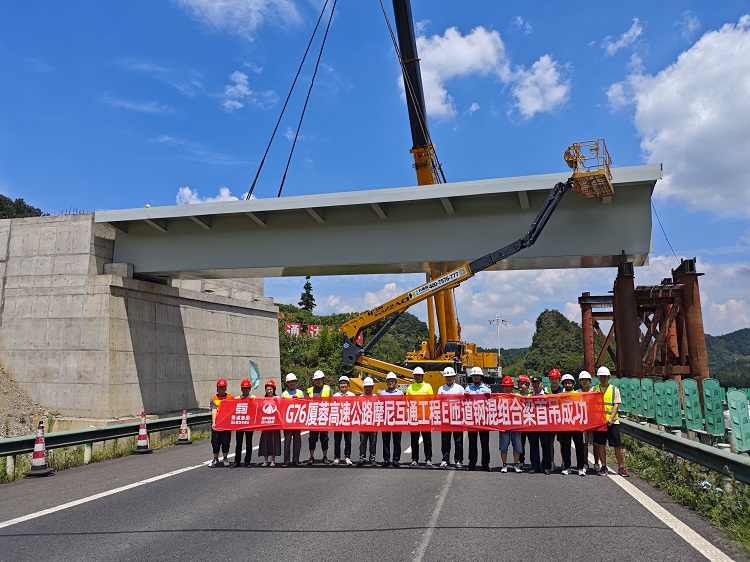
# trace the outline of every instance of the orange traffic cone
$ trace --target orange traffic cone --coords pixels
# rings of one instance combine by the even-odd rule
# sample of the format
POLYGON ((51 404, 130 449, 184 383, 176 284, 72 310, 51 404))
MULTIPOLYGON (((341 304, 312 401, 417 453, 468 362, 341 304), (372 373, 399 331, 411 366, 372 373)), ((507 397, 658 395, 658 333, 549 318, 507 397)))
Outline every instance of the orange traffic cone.
POLYGON ((43 421, 39 421, 31 463, 31 470, 26 472, 26 476, 39 477, 54 474, 53 470, 47 466, 45 441, 44 436, 44 428, 43 421))
POLYGON ((149 447, 149 442, 148 435, 146 427, 146 416, 145 412, 142 412, 140 425, 139 430, 137 443, 137 447, 132 452, 132 454, 146 454, 154 452, 149 447))
POLYGON ((192 444, 187 423, 187 415, 186 410, 183 410, 182 419, 180 428, 179 437, 176 443, 179 445, 185 445, 192 444))

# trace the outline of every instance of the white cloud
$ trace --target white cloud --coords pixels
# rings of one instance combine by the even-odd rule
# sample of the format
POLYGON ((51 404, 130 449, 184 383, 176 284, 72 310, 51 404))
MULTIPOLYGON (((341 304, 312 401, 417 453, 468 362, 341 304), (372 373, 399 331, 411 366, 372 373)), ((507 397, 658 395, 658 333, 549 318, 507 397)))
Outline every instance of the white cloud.
POLYGON ((479 104, 475 102, 473 102, 467 111, 467 113, 472 114, 479 110, 480 108, 479 104))
POLYGON ((680 19, 674 24, 681 28, 681 33, 684 39, 688 40, 692 38, 696 32, 700 29, 701 25, 697 17, 691 11, 687 11, 682 14, 680 19))
POLYGON ((176 5, 184 9, 195 19, 207 26, 219 31, 226 31, 252 41, 257 30, 263 25, 270 24, 286 27, 292 27, 298 25, 302 22, 302 17, 293 0, 173 0, 176 5))
MULTIPOLYGON (((417 42, 420 59, 427 111, 430 117, 441 119, 453 119, 457 114, 454 100, 448 90, 447 83, 454 79, 462 78, 490 77, 503 84, 510 84, 512 94, 515 99, 514 108, 518 110, 524 118, 530 118, 538 113, 552 111, 567 100, 571 82, 564 76, 563 69, 548 55, 541 56, 528 70, 522 65, 512 71, 502 38, 498 32, 479 26, 463 36, 456 27, 448 28, 443 35, 417 36, 417 42)), ((475 102, 470 108, 478 108, 479 104, 475 102)), ((403 91, 402 81, 399 77, 399 84, 403 91)))
POLYGON ((629 102, 635 106, 634 124, 642 138, 641 147, 648 162, 664 163, 665 177, 654 194, 658 197, 679 199, 693 209, 711 212, 721 216, 750 217, 750 169, 746 164, 750 148, 750 81, 743 78, 750 75, 750 15, 743 15, 737 24, 726 24, 721 29, 707 32, 692 46, 681 54, 673 64, 654 75, 635 72, 608 90, 607 94, 613 107, 629 102))
POLYGON ((417 45, 421 60, 420 64, 428 115, 445 119, 454 117, 457 112, 452 98, 445 89, 445 82, 458 77, 494 75, 500 77, 508 76, 508 66, 504 45, 499 33, 480 26, 463 36, 455 27, 448 28, 443 35, 435 35, 431 37, 417 36, 417 45))
POLYGON ((224 89, 222 106, 229 112, 243 108, 246 102, 256 107, 265 108, 278 102, 278 97, 273 90, 268 90, 261 92, 253 91, 249 86, 249 78, 247 74, 239 71, 235 71, 229 76, 230 84, 226 85, 224 89))
MULTIPOLYGON (((176 203, 179 205, 183 205, 199 203, 223 201, 237 201, 241 199, 244 200, 247 194, 247 192, 240 197, 232 195, 230 188, 223 186, 219 189, 218 195, 211 197, 201 197, 196 189, 191 189, 189 186, 179 187, 176 197, 176 203)), ((255 197, 251 197, 253 200, 255 197)))
POLYGON ((193 142, 166 134, 150 140, 150 142, 167 146, 177 151, 185 158, 200 162, 223 166, 228 166, 241 164, 245 165, 247 162, 230 155, 215 152, 207 148, 200 143, 193 142))
POLYGON ((157 114, 168 114, 174 112, 174 108, 156 101, 141 101, 127 100, 107 95, 102 98, 103 103, 115 108, 144 113, 157 114))
POLYGON ((635 43, 638 38, 643 33, 643 28, 638 18, 634 18, 633 23, 630 28, 616 39, 613 39, 612 36, 608 36, 603 39, 601 45, 607 55, 612 56, 622 49, 635 43))
POLYGON ((363 301, 364 307, 367 309, 373 308, 379 305, 389 301, 405 292, 405 291, 398 286, 395 282, 388 282, 381 289, 375 292, 366 292, 363 301))
POLYGON ((196 93, 202 91, 201 75, 195 71, 191 71, 182 76, 176 71, 151 62, 131 59, 121 59, 118 64, 126 70, 133 72, 138 72, 146 74, 155 79, 161 82, 172 86, 182 94, 189 97, 194 97, 196 93))
POLYGON ((524 36, 527 36, 531 34, 533 30, 533 28, 527 19, 523 18, 522 16, 518 15, 513 20, 511 25, 521 30, 524 36))
POLYGON ((514 78, 515 82, 511 90, 516 102, 515 106, 525 119, 531 118, 538 113, 552 111, 562 105, 568 98, 570 87, 570 81, 564 77, 557 63, 548 55, 544 55, 527 70, 521 66, 516 72, 514 78))

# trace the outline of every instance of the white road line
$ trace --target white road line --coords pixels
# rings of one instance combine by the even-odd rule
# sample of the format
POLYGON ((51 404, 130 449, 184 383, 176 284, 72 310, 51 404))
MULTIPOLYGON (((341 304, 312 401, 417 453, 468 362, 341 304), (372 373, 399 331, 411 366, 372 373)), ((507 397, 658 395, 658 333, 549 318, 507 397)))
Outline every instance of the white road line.
MULTIPOLYGON (((610 479, 656 517, 667 525, 680 537, 707 559, 712 562, 733 562, 733 559, 728 556, 695 531, 624 478, 618 476, 610 468, 609 473, 616 476, 610 479)), ((594 463, 593 454, 588 454, 589 460, 592 467, 594 463)))
MULTIPOLYGON (((208 465, 212 461, 208 461, 195 465, 186 467, 163 474, 103 492, 86 497, 23 516, 0 522, 0 529, 31 520, 67 509, 135 488, 203 467, 208 465)), ((234 452, 226 458, 235 457, 234 452)), ((260 446, 255 446, 252 450, 257 450, 260 446)), ((309 431, 305 431, 301 434, 309 433, 309 431)))
POLYGON ((444 486, 439 495, 431 517, 427 525, 426 531, 413 559, 414 562, 421 562, 425 554, 434 531, 445 500, 456 472, 457 471, 450 471, 447 478, 444 486))

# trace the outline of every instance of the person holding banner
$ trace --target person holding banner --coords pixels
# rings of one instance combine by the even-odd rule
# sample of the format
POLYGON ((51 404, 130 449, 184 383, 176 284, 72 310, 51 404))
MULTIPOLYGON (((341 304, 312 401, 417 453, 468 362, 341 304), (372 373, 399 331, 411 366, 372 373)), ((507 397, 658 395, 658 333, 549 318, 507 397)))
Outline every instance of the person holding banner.
MULTIPOLYGON (((528 435, 530 450, 531 469, 529 474, 544 472, 545 475, 549 475, 551 471, 550 442, 550 433, 542 431, 530 431, 528 435), (540 464, 540 444, 542 452, 542 458, 540 464)), ((535 376, 531 378, 532 389, 531 396, 540 396, 545 394, 542 377, 535 376)))
MULTIPOLYGON (((352 440, 352 431, 334 431, 334 465, 339 465, 341 456, 341 441, 343 435, 344 443, 344 449, 345 465, 352 466, 351 456, 352 440)), ((348 396, 356 396, 353 392, 349 391, 350 380, 348 376, 342 375, 339 379, 339 391, 334 394, 333 397, 348 396)))
MULTIPOLYGON (((400 468, 401 442, 402 432, 382 432, 383 459, 384 461, 382 465, 385 468, 389 466, 396 468, 400 468), (391 458, 391 439, 393 444, 393 455, 391 458)), ((386 377, 386 382, 387 388, 380 391, 380 396, 390 397, 391 396, 402 396, 403 392, 397 388, 397 376, 394 372, 389 372, 386 377)))
MULTIPOLYGON (((499 448, 501 453, 502 467, 500 473, 508 473, 507 456, 509 447, 512 442, 513 450, 514 463, 512 466, 516 473, 521 473, 520 455, 523 450, 521 442, 521 432, 517 431, 499 431, 499 448)), ((501 386, 501 392, 505 394, 515 394, 513 379, 507 376, 502 379, 501 386)))
MULTIPOLYGON (((290 430, 284 429, 284 462, 282 466, 285 468, 290 466, 290 460, 293 466, 300 466, 299 458, 301 449, 301 430, 290 430), (292 450, 292 442, 295 443, 292 450)), ((286 388, 282 393, 282 399, 299 399, 304 398, 304 393, 300 390, 296 388, 297 378, 294 373, 290 373, 285 376, 286 388)))
MULTIPOLYGON (((281 455, 281 436, 280 432, 277 428, 276 430, 262 430, 259 445, 258 456, 265 458, 260 466, 264 467, 268 466, 275 467, 275 457, 281 455), (269 456, 271 460, 269 464, 269 456)), ((271 400, 276 396, 276 382, 270 379, 265 386, 265 398, 271 400)))
MULTIPOLYGON (((327 454, 329 438, 328 432, 320 431, 310 431, 308 436, 310 456, 306 464, 311 465, 314 463, 314 454, 318 440, 320 440, 324 464, 330 464, 327 454)), ((313 375, 313 386, 308 388, 307 393, 307 397, 312 398, 326 398, 331 396, 331 390, 330 386, 324 384, 324 372, 317 369, 313 375)))
MULTIPOLYGON (((463 469, 463 432, 459 431, 443 431, 441 434, 441 443, 442 461, 439 468, 445 468, 449 467, 450 454, 451 448, 451 437, 455 443, 454 451, 455 469, 463 469)), ((465 393, 464 388, 456 383, 456 374, 453 367, 446 367, 443 372, 445 380, 445 384, 438 388, 438 395, 448 394, 449 395, 462 395, 465 393)))
MULTIPOLYGON (((246 443, 246 449, 244 466, 249 467, 252 454, 252 441, 253 431, 247 431, 237 430, 235 434, 236 445, 235 450, 235 461, 229 468, 237 468, 241 466, 243 439, 246 443)), ((251 384, 250 380, 244 379, 241 383, 241 394, 236 398, 243 399, 255 398, 254 396, 250 396, 251 384)))
MULTIPOLYGON (((530 392, 530 379, 524 372, 517 378, 518 394, 521 396, 527 396, 530 392)), ((521 432, 521 442, 519 462, 522 467, 525 462, 525 447, 528 440, 528 432, 521 432)))
MULTIPOLYGON (((598 472, 600 468, 599 459, 599 452, 593 441, 593 431, 588 430, 583 432, 584 442, 584 458, 586 461, 584 464, 584 471, 588 471, 589 447, 593 445, 594 465, 594 471, 598 472)), ((585 393, 593 391, 593 388, 591 387, 592 377, 589 372, 584 370, 579 375, 580 392, 585 393)))
POLYGON ((225 400, 233 398, 231 394, 226 392, 227 386, 227 381, 222 378, 217 381, 217 390, 216 394, 212 396, 210 408, 212 417, 212 423, 211 442, 213 454, 213 459, 208 467, 215 468, 224 467, 225 463, 229 463, 227 457, 229 452, 232 431, 220 431, 215 429, 216 420, 221 403, 225 400), (222 462, 218 458, 220 450, 224 453, 222 462))
MULTIPOLYGON (((583 444, 583 432, 579 431, 566 431, 558 433, 560 443, 563 465, 562 474, 567 475, 572 472, 571 465, 571 439, 573 443, 576 451, 577 468, 579 476, 585 476, 586 472, 584 469, 585 461, 585 452, 583 444)), ((573 376, 569 374, 564 374, 561 379, 563 388, 563 395, 567 393, 578 393, 574 388, 575 380, 573 376)))
POLYGON ((607 366, 601 366, 596 373, 600 383, 595 390, 603 393, 603 398, 607 424, 606 431, 594 431, 594 445, 598 448, 601 461, 601 468, 597 474, 605 477, 608 473, 606 450, 607 441, 614 448, 616 459, 618 463, 618 474, 624 477, 630 477, 629 473, 625 467, 620 432, 620 423, 618 417, 618 412, 621 401, 619 388, 609 384, 611 374, 607 366))
MULTIPOLYGON (((377 432, 364 432, 360 431, 360 454, 359 461, 357 466, 362 467, 368 459, 367 456, 368 442, 369 444, 369 464, 374 467, 377 465, 376 458, 376 452, 377 432)), ((364 394, 361 396, 366 399, 369 399, 375 396, 373 393, 374 389, 374 382, 372 378, 368 376, 363 381, 363 386, 364 394)))
MULTIPOLYGON (((411 431, 411 438, 412 461, 410 467, 417 467, 419 458, 419 439, 421 434, 423 440, 425 457, 426 461, 425 465, 428 469, 433 467, 432 460, 432 441, 431 432, 429 431, 411 431)), ((407 387, 406 396, 420 396, 433 395, 434 391, 429 383, 424 382, 424 370, 418 366, 413 369, 413 373, 414 382, 407 387)))
MULTIPOLYGON (((482 450, 482 459, 481 466, 484 471, 490 471, 489 431, 485 430, 479 431, 468 431, 469 448, 468 459, 468 471, 475 471, 478 458, 477 438, 480 441, 482 450)), ((483 377, 483 370, 479 367, 472 367, 470 374, 473 381, 465 388, 465 394, 468 395, 480 394, 489 396, 491 392, 489 386, 482 381, 483 377)))

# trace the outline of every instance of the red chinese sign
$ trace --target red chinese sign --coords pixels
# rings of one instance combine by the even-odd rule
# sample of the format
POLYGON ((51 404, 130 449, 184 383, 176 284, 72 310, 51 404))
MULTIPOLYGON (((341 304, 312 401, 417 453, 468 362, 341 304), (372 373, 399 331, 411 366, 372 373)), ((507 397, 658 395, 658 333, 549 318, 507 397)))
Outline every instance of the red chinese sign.
POLYGON ((296 336, 300 336, 302 328, 302 323, 285 323, 285 331, 290 334, 296 336))
POLYGON ((217 430, 303 429, 318 431, 422 431, 508 430, 515 431, 577 431, 602 429, 606 422, 602 393, 589 392, 526 397, 510 394, 450 396, 345 397, 298 399, 267 398, 223 401, 218 412, 215 426, 217 430))

